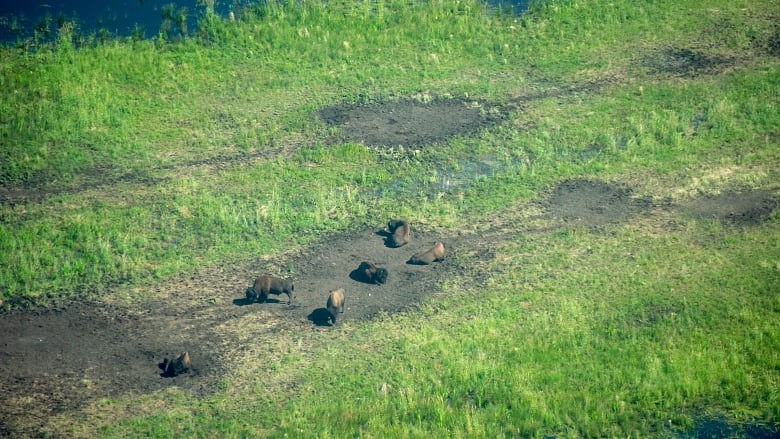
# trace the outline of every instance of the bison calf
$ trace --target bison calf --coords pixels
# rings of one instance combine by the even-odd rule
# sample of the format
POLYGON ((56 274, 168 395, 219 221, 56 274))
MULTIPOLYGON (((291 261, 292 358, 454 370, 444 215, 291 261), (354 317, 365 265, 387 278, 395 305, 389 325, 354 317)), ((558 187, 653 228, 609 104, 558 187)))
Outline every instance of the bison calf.
POLYGON ((387 269, 383 268, 378 268, 373 263, 367 262, 362 262, 358 268, 358 271, 364 281, 380 285, 385 283, 389 274, 387 269))
POLYGON ((386 244, 390 247, 400 247, 407 244, 410 240, 411 232, 411 228, 409 222, 402 220, 390 220, 387 227, 390 234, 391 234, 386 240, 386 244))
POLYGON ((329 321, 332 320, 332 325, 336 325, 338 313, 344 313, 345 296, 345 292, 343 288, 338 289, 330 292, 329 296, 326 303, 326 308, 328 312, 329 316, 329 321))
POLYGON ((262 275, 256 279, 252 287, 248 288, 246 292, 246 296, 248 300, 253 301, 263 302, 267 299, 269 294, 279 295, 285 293, 288 297, 288 304, 291 304, 294 296, 294 286, 292 280, 288 279, 284 279, 266 275, 262 275))
POLYGON ((432 248, 424 252, 417 253, 410 258, 408 262, 411 264, 426 265, 433 263, 435 261, 439 261, 443 260, 446 254, 445 248, 442 242, 437 241, 432 248))

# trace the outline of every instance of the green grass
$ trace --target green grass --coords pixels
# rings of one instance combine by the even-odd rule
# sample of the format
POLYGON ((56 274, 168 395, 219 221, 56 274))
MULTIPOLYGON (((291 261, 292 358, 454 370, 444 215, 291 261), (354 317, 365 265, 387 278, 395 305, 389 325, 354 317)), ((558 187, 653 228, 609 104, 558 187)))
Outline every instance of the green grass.
POLYGON ((690 228, 661 237, 641 227, 628 227, 611 237, 596 236, 581 230, 509 238, 489 270, 493 274, 485 286, 457 280, 444 287, 449 295, 418 312, 349 327, 346 334, 321 336, 326 346, 311 355, 294 352, 290 380, 299 384, 295 393, 281 395, 259 391, 235 402, 219 398, 184 405, 196 413, 184 416, 179 413, 134 419, 106 430, 109 437, 126 433, 157 435, 213 432, 232 437, 262 434, 314 437, 379 436, 527 437, 550 433, 561 437, 646 435, 676 426, 692 426, 692 417, 701 410, 716 408, 732 414, 739 420, 777 420, 780 397, 776 390, 778 358, 777 283, 780 278, 771 258, 780 248, 775 226, 738 233, 725 244, 710 235, 733 234, 717 225, 706 231, 694 223, 690 228), (268 424, 279 428, 266 431, 268 424))
MULTIPOLYGON (((777 109, 778 62, 756 42, 776 40, 774 1, 555 1, 539 2, 523 17, 489 15, 477 1, 391 1, 274 3, 242 10, 236 23, 207 16, 200 35, 179 41, 112 41, 76 48, 63 30, 57 43, 29 52, 0 49, 0 181, 35 191, 61 191, 43 201, 0 205, 0 292, 4 306, 112 294, 116 286, 141 286, 212 264, 275 253, 357 225, 381 223, 399 214, 450 230, 512 214, 565 178, 589 178, 630 182, 639 193, 672 200, 730 189, 777 189, 780 119, 777 109), (504 104, 520 95, 560 94, 530 101, 495 129, 414 153, 387 153, 355 144, 327 145, 321 140, 330 134, 314 115, 320 106, 420 95, 470 97, 504 104), (693 77, 651 73, 646 63, 669 48, 691 48, 735 63, 721 72, 693 77), (507 164, 497 173, 448 192, 439 187, 440 172, 458 170, 484 156, 507 164), (567 92, 564 84, 586 84, 606 77, 614 79, 594 92, 567 92), (107 178, 111 185, 93 188, 95 179, 107 178), (209 164, 229 158, 224 168, 209 164)), ((287 340, 279 367, 225 377, 225 390, 199 401, 176 392, 101 403, 93 420, 71 428, 108 437, 241 436, 369 437, 640 437, 667 434, 675 427, 690 427, 699 413, 725 414, 731 421, 780 420, 778 299, 780 238, 776 213, 766 224, 745 229, 681 218, 668 228, 657 218, 615 227, 603 236, 578 229, 509 236, 490 265, 475 267, 487 284, 473 284, 467 272, 442 287, 444 294, 425 303, 420 311, 344 326, 340 330, 316 335, 314 352, 287 340), (290 387, 267 385, 279 381, 296 384, 290 387)))

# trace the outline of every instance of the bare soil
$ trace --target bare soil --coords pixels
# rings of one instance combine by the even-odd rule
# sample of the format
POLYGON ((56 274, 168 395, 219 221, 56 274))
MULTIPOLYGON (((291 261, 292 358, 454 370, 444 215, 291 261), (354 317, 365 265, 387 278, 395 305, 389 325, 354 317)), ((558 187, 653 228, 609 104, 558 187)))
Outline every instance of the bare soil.
MULTIPOLYGON (((505 224, 477 234, 457 234, 445 236, 413 228, 411 243, 397 249, 386 246, 384 228, 380 225, 330 236, 277 260, 257 260, 241 265, 215 266, 152 286, 154 299, 128 306, 77 302, 55 309, 16 311, 0 315, 0 435, 11 437, 38 436, 52 416, 72 412, 99 398, 147 394, 173 386, 203 397, 216 390, 219 380, 229 372, 232 354, 246 348, 240 344, 257 343, 294 333, 339 329, 330 327, 324 307, 329 290, 345 287, 347 299, 342 321, 370 319, 380 313, 391 314, 413 308, 436 290, 439 282, 453 276, 473 275, 473 267, 494 258, 490 249, 512 234, 538 232, 518 224, 505 224), (266 303, 249 303, 244 294, 256 275, 267 273, 294 278, 295 298, 293 305, 286 304, 286 297, 271 296, 266 303), (251 338, 229 337, 220 329, 227 322, 252 316, 265 323, 251 338), (176 377, 164 377, 158 365, 166 358, 171 358, 183 351, 191 352, 193 369, 176 377), (443 241, 448 251, 445 261, 423 266, 406 263, 412 254, 430 248, 436 240, 443 241), (385 285, 366 284, 354 271, 365 260, 390 271, 385 285)), ((761 224, 778 204, 773 195, 762 190, 733 196, 706 197, 691 201, 689 206, 656 206, 646 198, 633 196, 629 186, 592 180, 566 180, 555 187, 541 205, 552 229, 564 227, 585 227, 597 232, 642 215, 652 215, 656 207, 695 215, 715 213, 715 218, 731 224, 761 224)))
POLYGON ((76 410, 97 398, 145 394, 176 386, 197 396, 204 396, 215 390, 220 378, 227 374, 232 364, 228 354, 241 350, 242 337, 227 339, 221 330, 226 322, 254 316, 265 323, 254 335, 252 344, 287 334, 331 329, 324 306, 329 291, 343 287, 347 291, 346 309, 339 322, 368 319, 380 313, 393 313, 415 307, 426 295, 436 291, 436 283, 461 271, 457 263, 462 241, 459 237, 443 237, 422 231, 413 231, 412 242, 400 248, 386 247, 384 229, 380 226, 328 237, 277 261, 258 260, 239 266, 216 266, 153 286, 147 293, 158 298, 127 306, 98 303, 73 302, 56 309, 13 311, 0 317, 0 435, 16 437, 37 434, 52 416, 76 410), (294 278, 295 294, 293 305, 287 305, 285 296, 272 296, 264 303, 249 302, 244 295, 256 276, 265 273, 294 278), (407 264, 410 255, 430 248, 435 240, 444 240, 449 252, 447 260, 426 266, 407 264), (193 366, 189 372, 172 378, 164 376, 158 365, 166 358, 170 359, 183 351, 190 352, 193 366), (356 270, 362 261, 369 261, 390 271, 385 285, 370 284, 361 279, 356 270), (286 270, 294 266, 294 275, 286 270))
POLYGON ((729 191, 714 195, 709 195, 691 200, 685 203, 681 207, 688 215, 700 219, 717 220, 726 224, 749 226, 758 225, 768 220, 772 214, 778 207, 778 202, 771 192, 766 190, 754 190, 756 191, 741 192, 729 191))
POLYGON ((409 99, 409 100, 345 105, 323 108, 319 113, 320 117, 328 126, 340 128, 340 134, 334 140, 342 142, 347 141, 362 143, 369 146, 391 147, 395 146, 418 147, 446 141, 456 136, 470 136, 482 129, 491 127, 506 117, 506 108, 490 103, 457 99, 442 99, 431 102, 409 99))
MULTIPOLYGON (((383 224, 328 236, 289 255, 210 267, 148 287, 147 296, 157 298, 125 305, 103 302, 72 302, 55 309, 17 310, 0 314, 0 437, 35 437, 51 431, 47 426, 53 417, 66 413, 78 416, 79 410, 98 399, 148 394, 174 386, 202 397, 217 390, 219 381, 233 366, 231 356, 252 344, 262 344, 281 336, 336 329, 326 323, 325 301, 329 290, 345 287, 347 298, 343 321, 357 321, 414 308, 429 295, 435 293, 440 282, 453 276, 474 275, 473 263, 492 259, 491 248, 510 234, 536 231, 519 224, 503 224, 479 233, 461 233, 445 236, 413 226, 412 241, 401 249, 384 246, 383 224), (272 297, 267 303, 249 303, 243 293, 257 275, 266 273, 294 278, 295 302, 288 306, 285 297, 272 297), (445 261, 422 267, 406 263, 412 254, 430 248, 436 240, 444 242, 449 252, 445 261), (363 260, 388 269, 390 274, 386 285, 365 284, 353 272, 363 260), (188 350, 193 362, 190 372, 174 377, 164 377, 158 363, 188 350), (225 323, 251 318, 264 324, 249 338, 224 332, 225 323)), ((566 180, 554 188, 539 205, 551 227, 585 227, 597 232, 631 220, 640 215, 652 215, 655 209, 673 210, 675 214, 714 219, 736 226, 752 226, 766 221, 778 205, 775 193, 760 191, 699 198, 679 206, 654 204, 649 198, 635 196, 629 186, 593 180, 566 180)), ((338 128, 340 139, 378 146, 424 146, 487 129, 505 119, 510 108, 460 100, 406 101, 325 108, 319 113, 325 124, 338 128)), ((652 59, 650 69, 686 76, 711 73, 734 60, 711 58, 690 49, 674 49, 652 59)), ((46 197, 37 187, 0 188, 3 202, 31 202, 46 197)), ((598 91, 605 83, 563 89, 559 94, 598 91)), ((522 104, 552 95, 546 92, 536 96, 518 96, 513 101, 522 104)), ((148 178, 132 175, 121 177, 120 181, 148 178)))

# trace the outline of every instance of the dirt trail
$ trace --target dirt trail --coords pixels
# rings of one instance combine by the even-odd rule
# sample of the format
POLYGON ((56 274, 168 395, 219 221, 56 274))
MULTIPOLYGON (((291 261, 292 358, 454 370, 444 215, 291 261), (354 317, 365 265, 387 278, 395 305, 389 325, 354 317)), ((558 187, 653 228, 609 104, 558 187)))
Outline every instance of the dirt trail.
POLYGON ((286 333, 290 329, 315 331, 325 328, 325 303, 328 291, 343 287, 347 293, 347 308, 342 320, 367 320, 381 312, 393 313, 414 307, 437 289, 438 282, 453 276, 473 275, 473 265, 492 260, 492 248, 513 234, 542 232, 562 227, 586 227, 596 232, 661 209, 699 218, 719 220, 729 225, 756 225, 766 221, 778 205, 775 195, 762 191, 700 198, 679 206, 655 206, 647 198, 634 197, 629 187, 598 181, 568 179, 554 188, 542 205, 545 213, 540 216, 552 225, 543 231, 508 222, 479 233, 448 236, 413 229, 412 242, 398 249, 385 246, 382 226, 352 231, 324 238, 285 258, 274 261, 256 261, 242 265, 217 266, 154 285, 153 296, 164 297, 126 307, 101 303, 72 303, 59 309, 13 312, 0 316, 0 436, 35 436, 53 415, 76 410, 97 398, 150 393, 174 385, 200 397, 214 391, 219 380, 232 366, 231 354, 286 333), (272 296, 267 303, 248 303, 244 294, 254 276, 264 273, 293 277, 296 291, 293 305, 286 305, 286 298, 272 296), (193 354, 193 370, 175 378, 162 377, 158 363, 185 350, 193 354), (449 252, 445 261, 426 266, 407 264, 410 255, 429 248, 437 240, 444 242, 449 252), (390 273, 386 285, 367 284, 353 273, 363 260, 387 269, 390 273), (226 333, 226 325, 249 318, 264 323, 250 337, 240 333, 240 325, 226 333))

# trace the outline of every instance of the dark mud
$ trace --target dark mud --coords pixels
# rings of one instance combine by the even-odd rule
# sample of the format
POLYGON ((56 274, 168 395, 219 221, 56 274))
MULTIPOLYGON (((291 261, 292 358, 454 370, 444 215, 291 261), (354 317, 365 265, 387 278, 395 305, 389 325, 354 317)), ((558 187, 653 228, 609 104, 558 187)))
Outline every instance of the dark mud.
POLYGON ((458 258, 460 242, 449 237, 414 231, 410 244, 398 249, 386 247, 381 228, 361 230, 326 238, 303 249, 288 258, 274 262, 260 261, 240 266, 216 267, 150 287, 152 295, 166 297, 126 307, 101 303, 70 303, 58 309, 11 312, 0 316, 0 436, 15 437, 36 436, 52 416, 78 410, 97 398, 147 394, 173 386, 199 397, 213 392, 233 363, 229 353, 241 352, 245 337, 224 331, 225 322, 255 317, 264 323, 263 330, 255 332, 249 343, 263 344, 276 337, 331 328, 322 318, 328 292, 339 287, 347 290, 346 310, 339 323, 369 319, 380 313, 394 313, 415 307, 427 295, 435 291, 437 283, 462 271, 453 260, 458 258), (257 274, 270 273, 294 278, 296 295, 292 306, 274 296, 265 303, 251 303, 245 299, 245 291, 257 274), (428 248, 436 240, 447 241, 451 259, 428 266, 416 266, 405 263, 412 254, 428 248), (157 364, 186 350, 192 355, 192 370, 174 378, 163 376, 157 364), (352 274, 362 261, 371 261, 390 272, 385 285, 368 284, 352 274))
POLYGON ((392 147, 396 146, 419 147, 444 142, 458 136, 471 136, 483 129, 492 127, 506 118, 506 108, 488 103, 455 99, 436 99, 430 102, 411 100, 363 104, 349 104, 325 108, 319 111, 319 116, 326 125, 332 128, 338 128, 340 132, 332 142, 355 142, 378 147, 392 147))
POLYGON ((693 78, 704 75, 712 75, 722 73, 737 63, 736 58, 706 53, 703 49, 683 48, 668 48, 652 54, 645 57, 642 62, 648 69, 650 73, 656 76, 662 76, 686 78, 693 78))
POLYGON ((649 197, 635 197, 631 188, 622 185, 609 183, 601 181, 581 180, 568 180, 562 182, 557 186, 544 204, 546 208, 546 216, 550 218, 564 221, 571 224, 585 226, 594 231, 602 230, 608 226, 626 221, 637 215, 649 212, 655 205, 649 197))
MULTIPOLYGON (((489 274, 476 272, 474 267, 493 259, 492 248, 512 234, 542 232, 563 227, 584 227, 597 233, 630 221, 637 215, 649 215, 654 205, 648 198, 635 196, 629 186, 592 180, 567 180, 556 186, 541 204, 550 227, 541 231, 524 228, 522 224, 505 224, 476 235, 457 234, 446 236, 413 228, 411 243, 401 248, 387 248, 382 226, 360 229, 326 237, 278 260, 258 260, 243 264, 212 267, 149 287, 145 294, 165 299, 151 299, 128 307, 103 303, 72 302, 58 309, 15 311, 0 316, 0 436, 15 437, 38 436, 52 416, 75 412, 99 398, 147 394, 175 386, 197 397, 211 394, 233 366, 236 352, 267 343, 275 338, 332 329, 326 321, 325 303, 329 291, 338 288, 346 289, 346 310, 339 322, 359 321, 414 308, 424 299, 438 290, 437 284, 451 277, 469 276, 476 279, 489 274), (244 292, 257 275, 266 273, 294 278, 296 296, 292 306, 272 295, 267 303, 248 303, 244 292), (191 352, 193 367, 188 373, 172 378, 162 376, 158 363, 183 351, 191 352), (410 255, 427 249, 437 240, 445 243, 448 253, 446 260, 427 266, 407 264, 410 255), (368 284, 353 273, 364 260, 390 271, 385 285, 368 284), (226 331, 225 326, 248 318, 263 324, 248 337, 240 328, 226 331)), ((717 213, 722 218, 742 224, 757 224, 767 219, 777 204, 768 192, 757 191, 691 200, 693 212, 717 213)))
POLYGON ((681 207, 684 212, 695 218, 705 220, 716 220, 724 224, 748 226, 753 226, 761 224, 767 221, 780 204, 772 192, 764 190, 737 192, 729 191, 714 195, 709 195, 686 202, 681 207))

